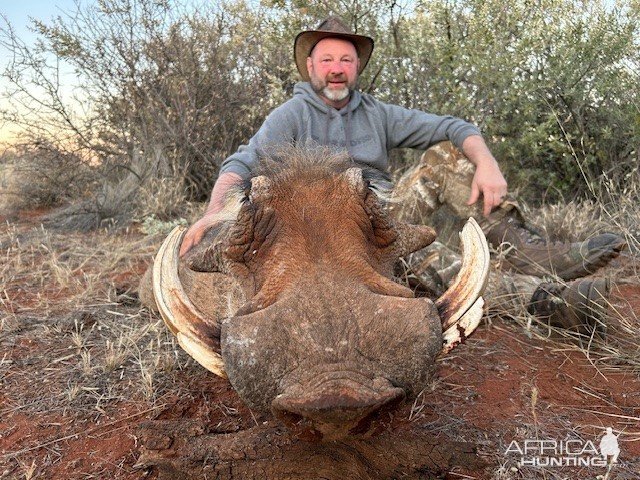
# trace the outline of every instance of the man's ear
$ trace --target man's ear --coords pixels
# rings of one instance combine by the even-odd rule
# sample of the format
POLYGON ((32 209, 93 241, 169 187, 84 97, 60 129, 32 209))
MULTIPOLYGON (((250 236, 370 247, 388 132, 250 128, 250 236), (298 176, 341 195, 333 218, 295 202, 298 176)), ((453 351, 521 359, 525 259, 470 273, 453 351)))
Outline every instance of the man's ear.
POLYGON ((311 72, 313 68, 313 64, 311 56, 310 56, 306 58, 307 71, 310 72, 311 72))

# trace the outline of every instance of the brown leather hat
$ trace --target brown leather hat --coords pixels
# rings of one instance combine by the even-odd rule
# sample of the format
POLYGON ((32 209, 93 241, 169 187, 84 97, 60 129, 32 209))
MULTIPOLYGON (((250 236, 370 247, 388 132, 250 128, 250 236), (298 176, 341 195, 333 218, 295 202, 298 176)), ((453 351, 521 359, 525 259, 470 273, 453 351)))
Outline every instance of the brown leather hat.
POLYGON ((364 70, 370 58, 375 43, 371 37, 354 34, 337 16, 330 16, 319 25, 316 30, 303 31, 297 35, 294 44, 294 56, 297 67, 302 77, 305 81, 309 81, 310 77, 307 69, 306 60, 317 43, 324 38, 340 38, 349 41, 355 45, 360 62, 359 74, 364 70))

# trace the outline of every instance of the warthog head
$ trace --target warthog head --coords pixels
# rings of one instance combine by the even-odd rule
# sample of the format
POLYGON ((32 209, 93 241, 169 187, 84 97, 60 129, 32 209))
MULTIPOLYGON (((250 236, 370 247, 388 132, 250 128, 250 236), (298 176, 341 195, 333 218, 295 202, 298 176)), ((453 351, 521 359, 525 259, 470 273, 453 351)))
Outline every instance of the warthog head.
POLYGON ((261 171, 228 201, 238 206, 233 218, 191 261, 192 267, 201 271, 221 271, 233 277, 242 288, 247 302, 230 317, 218 320, 205 317, 192 305, 177 276, 177 253, 182 233, 175 230, 164 243, 154 264, 154 294, 162 315, 184 349, 209 370, 226 377, 250 407, 271 412, 297 434, 306 438, 336 439, 352 434, 370 432, 378 419, 408 396, 416 395, 427 385, 436 357, 459 342, 477 326, 482 312, 481 292, 485 284, 489 256, 483 236, 475 223, 468 225, 462 239, 465 249, 470 251, 456 284, 435 303, 426 298, 415 298, 411 290, 392 280, 393 267, 400 257, 429 245, 436 236, 430 227, 392 222, 383 206, 381 177, 323 149, 312 151, 292 150, 288 157, 263 163, 261 171))

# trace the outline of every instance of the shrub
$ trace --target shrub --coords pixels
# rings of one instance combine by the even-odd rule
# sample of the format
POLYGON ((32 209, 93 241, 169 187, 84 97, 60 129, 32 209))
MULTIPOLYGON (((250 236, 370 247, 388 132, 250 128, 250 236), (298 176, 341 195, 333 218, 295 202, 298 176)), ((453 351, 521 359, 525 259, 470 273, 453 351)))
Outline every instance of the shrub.
POLYGON ((43 143, 31 146, 20 147, 13 151, 4 155, 1 161, 5 175, 3 189, 4 205, 7 210, 57 206, 71 200, 85 196, 95 184, 96 178, 94 169, 75 155, 71 153, 63 152, 48 144, 43 143))

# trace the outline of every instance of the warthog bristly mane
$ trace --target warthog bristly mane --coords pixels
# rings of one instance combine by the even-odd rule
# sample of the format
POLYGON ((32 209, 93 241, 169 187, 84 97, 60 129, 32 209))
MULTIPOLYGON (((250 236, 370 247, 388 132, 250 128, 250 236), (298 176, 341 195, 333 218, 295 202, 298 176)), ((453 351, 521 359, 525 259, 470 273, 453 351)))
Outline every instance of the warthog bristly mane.
POLYGON ((221 213, 221 220, 233 220, 244 202, 248 201, 248 193, 251 189, 251 182, 253 178, 264 176, 270 179, 271 187, 275 190, 282 186, 295 182, 331 181, 350 168, 356 167, 362 169, 362 177, 366 185, 384 203, 391 199, 392 184, 389 176, 385 173, 353 160, 345 150, 337 150, 330 147, 315 145, 298 146, 287 144, 268 149, 250 176, 238 185, 230 190, 225 200, 225 208, 221 213))

